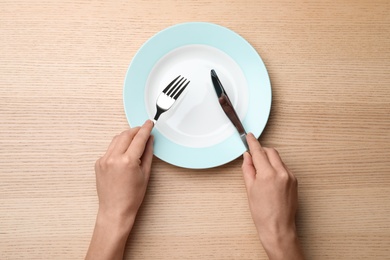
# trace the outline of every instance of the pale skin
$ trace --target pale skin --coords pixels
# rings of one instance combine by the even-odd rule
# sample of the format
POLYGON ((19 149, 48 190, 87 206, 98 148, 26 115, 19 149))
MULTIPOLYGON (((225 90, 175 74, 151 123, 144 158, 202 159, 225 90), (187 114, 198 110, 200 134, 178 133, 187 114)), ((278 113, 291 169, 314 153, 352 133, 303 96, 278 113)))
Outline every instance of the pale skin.
POLYGON ((277 150, 270 148, 262 147, 256 138, 251 133, 247 135, 247 141, 250 149, 250 153, 244 153, 244 160, 242 166, 243 175, 247 192, 250 211, 261 242, 270 260, 288 259, 297 260, 304 259, 302 250, 299 244, 295 223, 295 217, 298 205, 297 179, 282 161, 277 150))
MULTIPOLYGON (((96 183, 99 202, 99 207, 94 230, 88 251, 85 259, 122 259, 127 239, 135 222, 137 213, 145 195, 150 175, 153 156, 153 137, 151 133, 154 123, 148 120, 140 127, 132 128, 114 137, 105 154, 95 163, 96 183)), ((285 165, 275 149, 262 147, 258 141, 252 134, 248 134, 247 139, 250 151, 245 153, 242 167, 243 177, 247 192, 250 211, 261 242, 270 260, 289 259, 304 259, 297 235, 295 223, 295 216, 297 208, 297 181, 293 174, 285 165)))

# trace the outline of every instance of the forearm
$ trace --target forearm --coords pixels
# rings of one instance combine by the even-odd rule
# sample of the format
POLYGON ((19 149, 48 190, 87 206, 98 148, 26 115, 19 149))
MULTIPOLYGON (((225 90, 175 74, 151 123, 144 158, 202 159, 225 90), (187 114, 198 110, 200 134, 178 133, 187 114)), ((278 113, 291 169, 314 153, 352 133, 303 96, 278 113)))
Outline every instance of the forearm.
POLYGON ((87 260, 92 259, 96 260, 117 259, 122 259, 123 257, 127 239, 134 223, 134 218, 120 218, 108 216, 99 213, 97 217, 95 226, 93 234, 89 248, 85 259, 87 260))
POLYGON ((281 234, 274 234, 260 237, 261 242, 270 260, 286 260, 284 259, 293 260, 303 260, 304 258, 302 250, 299 241, 298 237, 295 231, 288 231, 290 232, 285 232, 281 234))

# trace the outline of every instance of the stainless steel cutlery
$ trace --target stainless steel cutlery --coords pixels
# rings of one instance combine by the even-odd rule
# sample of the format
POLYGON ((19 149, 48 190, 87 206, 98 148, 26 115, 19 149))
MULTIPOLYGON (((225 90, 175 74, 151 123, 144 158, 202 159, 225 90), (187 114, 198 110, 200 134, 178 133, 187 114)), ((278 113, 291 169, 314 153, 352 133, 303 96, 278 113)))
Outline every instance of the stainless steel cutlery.
POLYGON ((154 123, 158 120, 162 113, 163 113, 170 109, 175 102, 180 96, 186 88, 190 82, 186 78, 182 77, 180 75, 177 77, 171 82, 163 90, 159 95, 156 102, 156 109, 157 109, 156 113, 154 117, 154 123))

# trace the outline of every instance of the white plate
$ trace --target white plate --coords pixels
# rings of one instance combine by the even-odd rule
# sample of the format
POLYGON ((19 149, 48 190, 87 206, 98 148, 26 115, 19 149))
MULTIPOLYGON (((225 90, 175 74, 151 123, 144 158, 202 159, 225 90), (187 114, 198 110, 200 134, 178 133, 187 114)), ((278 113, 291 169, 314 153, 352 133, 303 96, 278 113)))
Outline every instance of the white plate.
POLYGON ((145 103, 149 118, 153 118, 156 112, 156 103, 157 97, 165 86, 169 84, 178 75, 182 75, 191 81, 186 90, 172 109, 161 116, 155 127, 163 136, 180 145, 195 148, 201 148, 213 146, 227 139, 235 130, 232 124, 226 116, 220 106, 211 81, 210 70, 215 68, 240 118, 243 118, 247 111, 248 95, 246 80, 240 68, 231 57, 216 48, 205 45, 187 45, 175 49, 167 54, 159 60, 149 75, 145 90, 145 103))
POLYGON ((170 110, 162 114, 155 126, 153 133, 155 137, 154 152, 156 156, 169 163, 186 168, 208 168, 218 166, 234 159, 241 155, 245 149, 237 132, 222 110, 220 106, 211 81, 210 70, 215 69, 220 79, 247 131, 253 133, 258 137, 263 130, 268 119, 271 103, 271 89, 268 75, 265 67, 256 51, 240 36, 232 31, 217 25, 206 23, 188 23, 177 25, 164 30, 154 36, 144 44, 137 53, 129 67, 125 80, 124 91, 124 103, 126 115, 131 126, 141 125, 147 118, 153 118, 156 111, 156 100, 162 89, 178 75, 182 75, 191 81, 186 90, 170 110))

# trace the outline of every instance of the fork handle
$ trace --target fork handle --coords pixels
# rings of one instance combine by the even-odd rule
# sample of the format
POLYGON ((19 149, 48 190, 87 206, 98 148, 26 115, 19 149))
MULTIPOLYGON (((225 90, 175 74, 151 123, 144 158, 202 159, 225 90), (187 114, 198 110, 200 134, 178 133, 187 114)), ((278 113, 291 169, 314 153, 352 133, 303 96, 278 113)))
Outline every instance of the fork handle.
POLYGON ((157 107, 157 109, 154 119, 153 119, 155 123, 157 121, 162 113, 165 112, 164 110, 160 109, 157 107))

